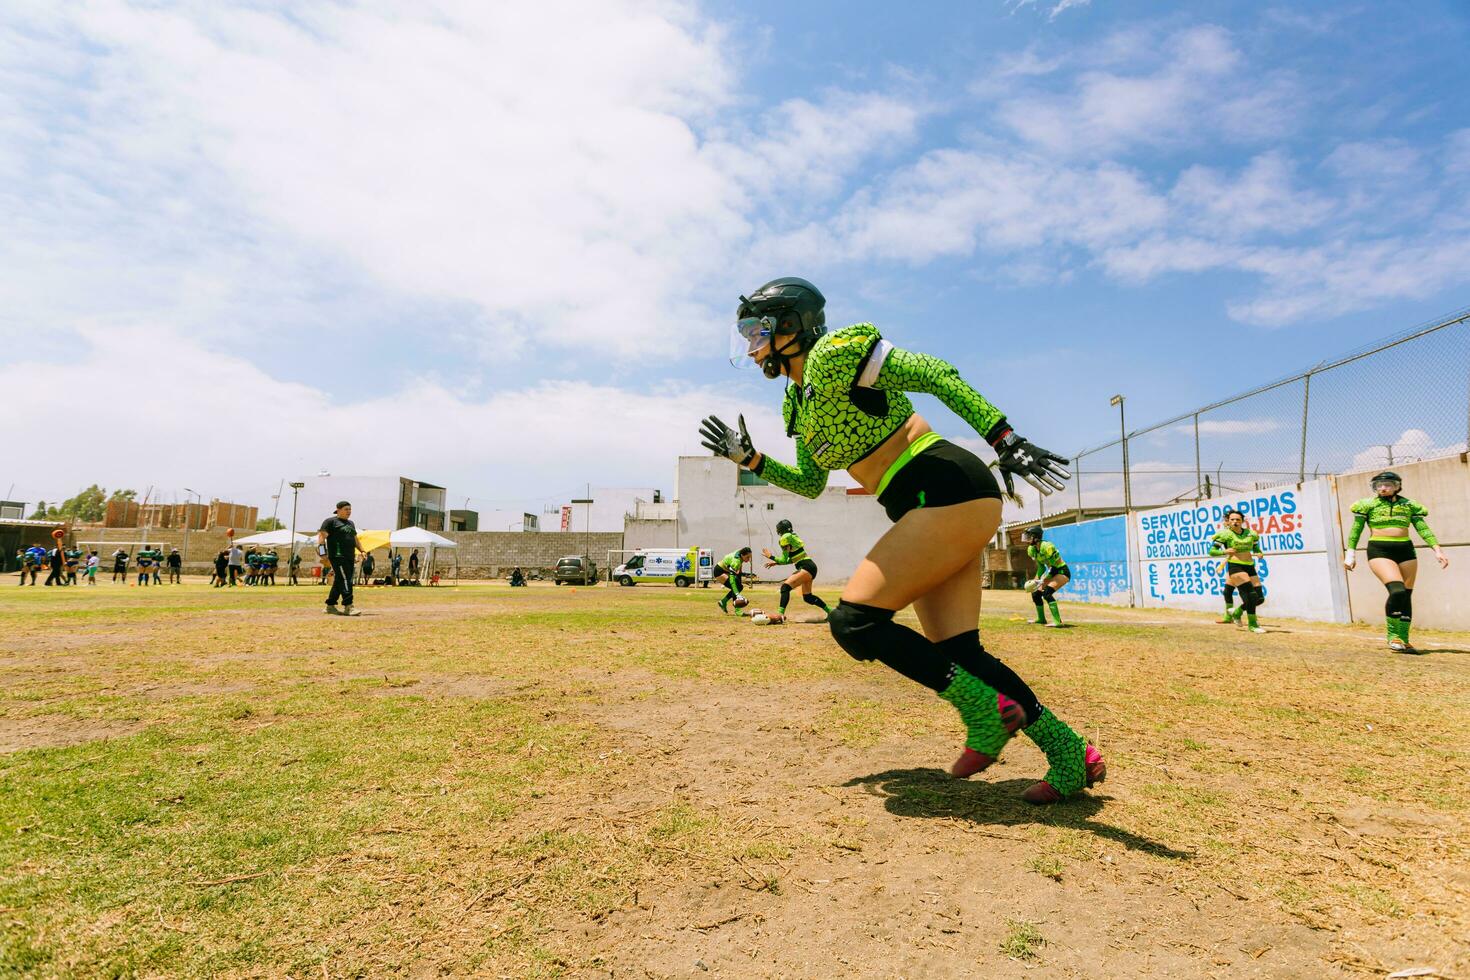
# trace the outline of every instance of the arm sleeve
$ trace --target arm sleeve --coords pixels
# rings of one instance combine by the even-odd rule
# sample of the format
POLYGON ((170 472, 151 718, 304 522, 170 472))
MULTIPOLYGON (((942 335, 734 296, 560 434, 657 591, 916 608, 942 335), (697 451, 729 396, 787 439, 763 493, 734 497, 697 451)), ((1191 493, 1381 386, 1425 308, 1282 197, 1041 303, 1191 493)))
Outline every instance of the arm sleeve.
POLYGON ((774 485, 809 498, 816 499, 827 485, 828 471, 819 466, 812 458, 801 440, 796 440, 796 463, 794 467, 775 460, 763 454, 760 464, 753 470, 756 474, 774 485))
POLYGON ((987 439, 1005 420, 1004 414, 962 378, 954 366, 943 360, 930 355, 893 348, 887 350, 874 386, 879 389, 926 393, 934 395, 987 439))
POLYGON ((1207 554, 1211 557, 1220 557, 1226 553, 1226 548, 1218 535, 1211 538, 1210 547, 1207 554))
POLYGON ((1411 522, 1414 529, 1418 532, 1425 544, 1432 548, 1438 547, 1437 538, 1426 522, 1427 510, 1419 505, 1412 515, 1411 522))
POLYGON ((1253 554, 1258 554, 1263 555, 1264 553, 1261 542, 1261 538, 1257 536, 1252 546, 1251 550, 1253 554))
POLYGON ((1347 537, 1346 546, 1348 550, 1352 551, 1356 549, 1367 522, 1366 515, 1359 513, 1355 513, 1354 517, 1354 521, 1347 537))

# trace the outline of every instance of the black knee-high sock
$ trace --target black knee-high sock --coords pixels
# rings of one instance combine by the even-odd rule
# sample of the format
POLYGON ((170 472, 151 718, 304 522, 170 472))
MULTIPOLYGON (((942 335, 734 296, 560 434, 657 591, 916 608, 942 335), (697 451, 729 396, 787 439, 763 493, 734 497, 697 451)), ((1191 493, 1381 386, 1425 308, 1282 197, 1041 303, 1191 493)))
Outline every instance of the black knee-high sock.
POLYGON ((1400 613, 1400 619, 1406 624, 1410 623, 1412 619, 1412 597, 1413 589, 1406 587, 1401 600, 1400 613))
POLYGON ((1020 705, 1026 716, 1026 723, 1030 724, 1041 714, 1042 706, 1028 685, 1011 668, 984 649, 977 630, 971 630, 935 644, 939 653, 1020 705))
POLYGON ((803 596, 803 600, 808 604, 822 608, 825 610, 829 608, 826 603, 813 593, 807 593, 803 596))
POLYGON ((1390 582, 1385 584, 1388 594, 1385 605, 1385 617, 1392 620, 1402 619, 1407 603, 1409 589, 1401 582, 1390 582))
POLYGON ((791 588, 789 584, 783 583, 780 588, 779 609, 783 614, 789 603, 789 599, 791 592, 791 588))
POLYGON ((1253 586, 1248 583, 1240 587, 1241 605, 1247 615, 1253 614, 1257 606, 1257 602, 1255 590, 1253 586))

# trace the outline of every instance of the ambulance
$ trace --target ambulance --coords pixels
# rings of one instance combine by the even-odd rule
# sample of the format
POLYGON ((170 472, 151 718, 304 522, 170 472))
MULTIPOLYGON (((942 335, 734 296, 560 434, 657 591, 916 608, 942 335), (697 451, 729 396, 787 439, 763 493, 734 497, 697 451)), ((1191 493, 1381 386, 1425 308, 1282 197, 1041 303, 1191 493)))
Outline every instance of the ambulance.
POLYGON ((628 587, 643 583, 669 583, 682 588, 698 582, 707 587, 712 578, 715 560, 711 549, 692 547, 688 549, 640 549, 614 570, 611 577, 622 586, 628 587))

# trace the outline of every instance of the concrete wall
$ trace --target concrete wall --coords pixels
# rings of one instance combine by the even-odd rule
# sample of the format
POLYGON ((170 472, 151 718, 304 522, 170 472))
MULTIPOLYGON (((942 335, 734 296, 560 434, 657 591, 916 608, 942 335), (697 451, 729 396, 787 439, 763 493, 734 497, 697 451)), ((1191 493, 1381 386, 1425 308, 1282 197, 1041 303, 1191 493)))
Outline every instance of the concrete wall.
POLYGON ((624 547, 629 550, 657 548, 673 548, 679 546, 678 518, 674 518, 664 520, 641 520, 628 517, 624 529, 624 547))
MULTIPOLYGON (((1447 570, 1441 570, 1431 550, 1424 546, 1411 529, 1419 557, 1417 578, 1413 597, 1415 626, 1430 628, 1470 629, 1470 464, 1465 453, 1455 456, 1419 463, 1396 463, 1392 469, 1404 478, 1403 494, 1425 506, 1429 512, 1427 519, 1451 564, 1447 570)), ((1364 549, 1370 533, 1366 530, 1359 544, 1357 568, 1347 575, 1349 605, 1353 621, 1375 623, 1383 621, 1386 592, 1368 567, 1364 549)), ((1336 477, 1340 524, 1344 541, 1352 525, 1351 504, 1372 494, 1368 480, 1383 467, 1336 477)))
POLYGON ((785 575, 782 568, 762 569, 759 556, 763 546, 777 550, 775 526, 780 519, 790 519, 820 571, 819 582, 844 582, 873 544, 891 525, 875 498, 868 494, 854 495, 841 488, 829 487, 816 501, 769 485, 740 486, 736 464, 719 457, 681 457, 678 462, 678 546, 712 547, 718 557, 748 544, 756 553, 756 574, 767 580, 778 580, 785 575))
MULTIPOLYGON (((439 551, 437 560, 443 571, 452 574, 457 553, 460 578, 502 578, 518 565, 528 573, 534 569, 549 572, 562 557, 582 554, 585 548, 597 566, 600 577, 604 577, 608 551, 623 549, 623 533, 592 533, 549 531, 535 532, 481 531, 477 532, 445 532, 444 536, 457 542, 458 549, 439 551)), ((383 569, 383 556, 378 554, 378 568, 383 569)))

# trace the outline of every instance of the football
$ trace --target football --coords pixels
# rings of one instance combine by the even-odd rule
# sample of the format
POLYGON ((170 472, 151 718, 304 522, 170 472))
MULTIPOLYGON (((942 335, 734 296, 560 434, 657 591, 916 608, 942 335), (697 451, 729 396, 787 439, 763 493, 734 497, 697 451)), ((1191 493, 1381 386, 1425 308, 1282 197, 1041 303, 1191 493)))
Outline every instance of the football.
POLYGON ((737 596, 733 601, 733 605, 737 608, 743 608, 747 606, 749 601, 745 596, 737 596))
POLYGON ((771 621, 769 617, 764 613, 757 610, 751 614, 750 618, 753 625, 768 625, 771 621))
POLYGON ((64 529, 60 528, 56 528, 50 533, 55 540, 60 541, 64 538, 66 533, 64 529))

